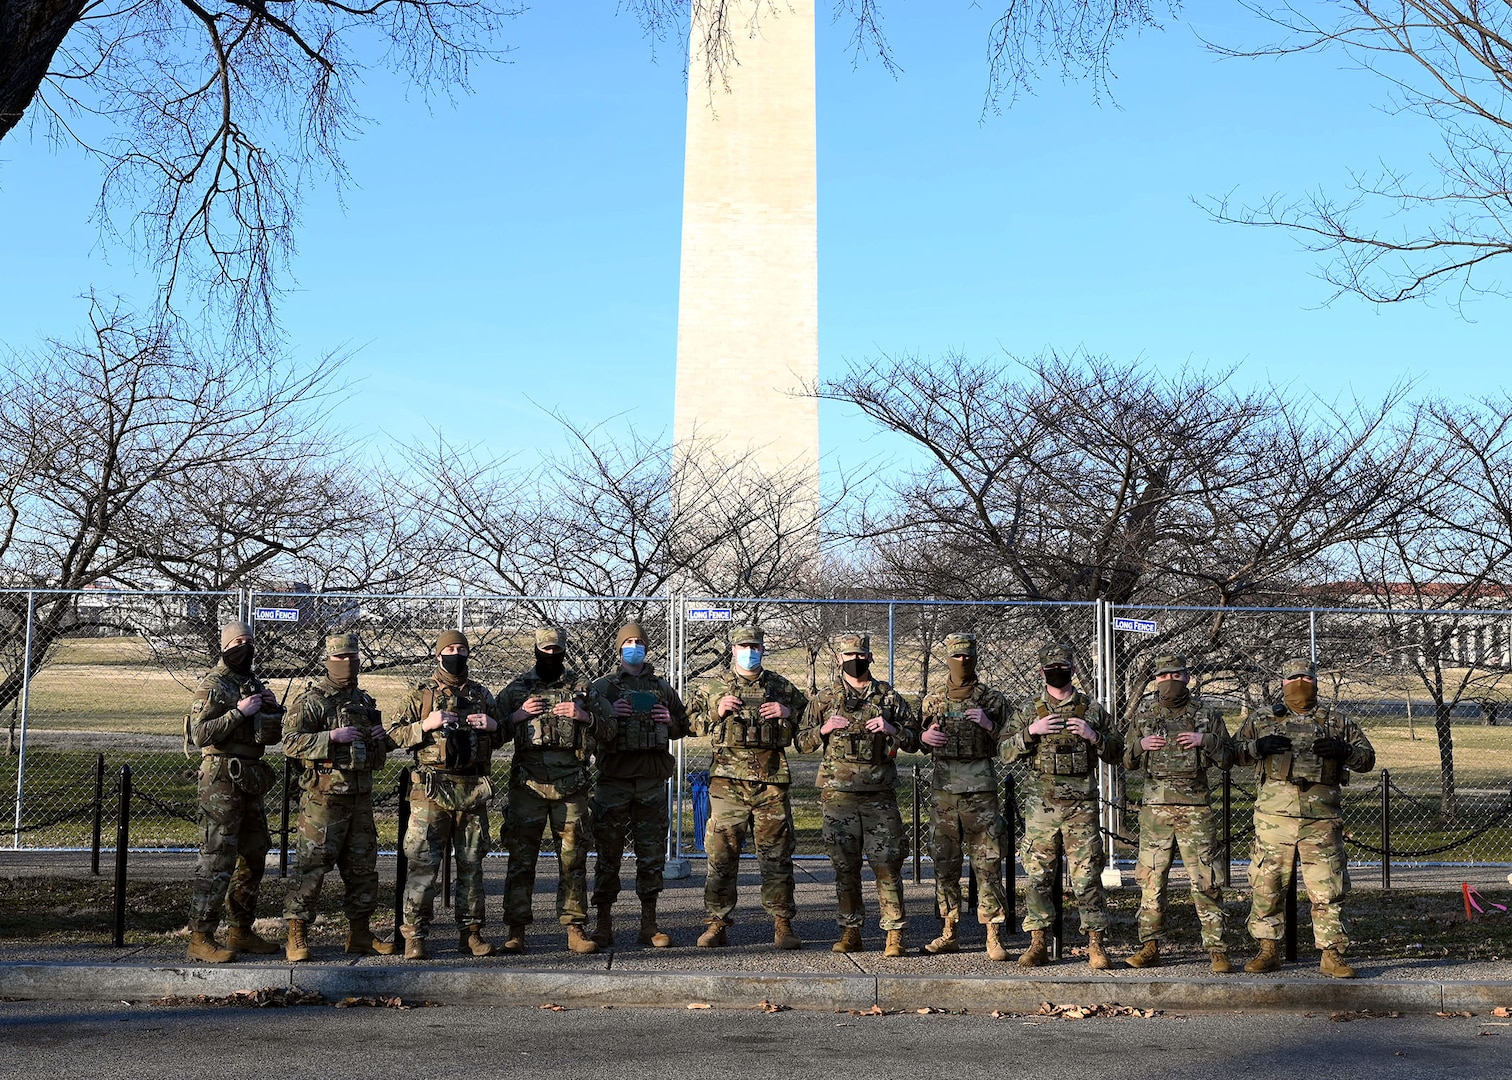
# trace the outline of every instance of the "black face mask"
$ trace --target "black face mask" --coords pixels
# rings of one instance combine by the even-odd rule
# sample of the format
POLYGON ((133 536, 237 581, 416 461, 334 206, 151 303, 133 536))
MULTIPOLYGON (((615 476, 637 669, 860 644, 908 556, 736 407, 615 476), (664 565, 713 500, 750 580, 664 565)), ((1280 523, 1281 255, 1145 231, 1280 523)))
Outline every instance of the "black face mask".
POLYGON ((249 643, 242 643, 222 652, 222 659, 228 669, 241 673, 247 673, 250 669, 253 656, 253 645, 249 643))
POLYGON ((1072 670, 1068 667, 1056 666, 1043 670, 1047 686, 1057 689, 1064 689, 1072 683, 1072 670))
POLYGON ((535 665, 537 674, 544 680, 548 682, 553 682, 563 674, 565 667, 565 653, 559 653, 551 654, 538 649, 535 652, 535 665))
POLYGON ((841 667, 844 673, 856 679, 866 679, 869 675, 870 661, 863 658, 852 658, 842 662, 841 667))
POLYGON ((449 654, 441 654, 438 658, 438 662, 442 671, 455 678, 466 680, 468 671, 468 657, 461 654, 453 653, 449 654))

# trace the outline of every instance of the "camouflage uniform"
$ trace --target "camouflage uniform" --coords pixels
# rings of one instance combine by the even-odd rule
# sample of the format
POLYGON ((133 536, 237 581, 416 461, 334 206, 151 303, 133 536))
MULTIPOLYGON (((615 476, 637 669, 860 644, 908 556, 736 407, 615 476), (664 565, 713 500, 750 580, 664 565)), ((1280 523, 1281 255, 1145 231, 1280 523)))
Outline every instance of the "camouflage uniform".
POLYGON ((675 770, 675 760, 666 746, 687 735, 687 711, 675 689, 646 662, 638 675, 622 670, 592 683, 592 690, 612 708, 612 702, 637 694, 652 695, 670 711, 671 723, 657 725, 644 712, 616 720, 615 741, 600 748, 592 812, 597 855, 592 902, 597 908, 614 904, 621 888, 620 867, 627 836, 632 839, 636 860, 636 894, 643 900, 654 898, 662 891, 669 822, 666 783, 675 770))
POLYGON ((772 916, 790 920, 796 915, 793 862, 795 838, 789 791, 791 778, 784 748, 790 744, 809 701, 789 680, 762 667, 754 679, 748 679, 732 668, 702 685, 689 703, 691 734, 712 736, 714 750, 709 789, 710 809, 706 830, 707 875, 705 891, 706 916, 711 925, 729 925, 736 904, 739 857, 748 833, 753 837, 761 873, 763 908, 772 916), (791 710, 788 718, 768 722, 758 716, 759 703, 776 700, 791 710), (718 702, 727 694, 743 698, 748 705, 729 717, 719 717, 718 702))
MULTIPOLYGON (((1311 907, 1316 947, 1344 953, 1350 943, 1341 905, 1350 888, 1341 812, 1341 786, 1348 784, 1351 773, 1371 771, 1376 761, 1373 747, 1358 725, 1327 705, 1319 704, 1301 714, 1287 708, 1282 716, 1252 714, 1244 721, 1235 737, 1237 764, 1256 764, 1255 837, 1249 874, 1253 899, 1247 930, 1256 941, 1279 940, 1283 935, 1283 904, 1296 856, 1300 861, 1302 878, 1311 907), (1350 749, 1344 762, 1322 759, 1311 751, 1313 741, 1327 736, 1345 741, 1350 749), (1268 735, 1287 735, 1293 742, 1291 751, 1264 756, 1256 749, 1256 741, 1268 735)), ((1283 679, 1312 668, 1303 660, 1283 667, 1283 679)))
POLYGON ((533 923, 532 896, 542 838, 549 823, 560 861, 556 908, 561 925, 583 922, 587 912, 586 862, 592 839, 588 762, 598 745, 612 743, 616 731, 612 709, 585 677, 567 668, 558 678, 547 682, 533 667, 500 691, 500 708, 505 716, 512 716, 532 697, 545 697, 550 705, 539 717, 515 724, 513 757, 503 842, 508 852, 504 913, 510 926, 525 926, 533 923), (591 717, 586 724, 550 714, 552 705, 576 699, 591 717))
MULTIPOLYGON (((1143 891, 1137 920, 1140 944, 1162 937, 1169 871, 1177 848, 1190 878, 1192 898, 1200 923, 1203 948, 1224 949, 1224 915, 1216 865, 1219 849, 1215 817, 1209 802, 1208 768, 1228 769, 1234 762, 1234 749, 1220 711, 1205 706, 1194 693, 1185 704, 1174 708, 1162 704, 1155 695, 1145 697, 1137 707, 1125 739, 1124 766, 1145 772, 1139 826, 1139 852, 1135 878, 1143 891), (1202 746, 1188 751, 1179 747, 1175 739, 1182 732, 1201 732, 1202 746), (1167 738, 1167 745, 1158 751, 1144 751, 1140 741, 1151 734, 1167 738)), ((1166 670, 1185 670, 1184 657, 1179 667, 1166 670)))
POLYGON ((410 819, 403 841, 408 868, 403 900, 403 923, 423 939, 432 920, 438 875, 447 844, 453 845, 457 878, 454 893, 454 916, 459 927, 485 925, 483 861, 490 849, 488 801, 494 793, 490 780, 492 754, 507 738, 508 722, 485 685, 468 680, 459 684, 439 673, 419 683, 406 700, 388 734, 395 746, 412 751, 415 762, 410 790, 410 819), (422 730, 424 719, 435 709, 465 717, 478 712, 492 717, 498 725, 492 732, 467 727, 454 733, 422 730))
POLYGON ((266 856, 271 847, 263 795, 277 783, 277 774, 262 758, 267 744, 279 740, 256 741, 260 725, 268 733, 281 723, 281 710, 266 709, 248 718, 237 709, 237 701, 266 689, 255 675, 232 672, 223 661, 201 679, 188 718, 188 735, 203 754, 198 773, 200 848, 190 908, 190 930, 213 934, 225 906, 230 927, 249 931, 254 921, 258 890, 264 874, 266 856))
MULTIPOLYGON (((949 687, 926 696, 920 709, 920 730, 937 725, 951 737, 944 747, 921 746, 934 760, 931 782, 931 857, 934 864, 937 911, 943 919, 959 920, 962 903, 960 880, 964 853, 969 852, 978 883, 978 920, 983 924, 1003 923, 1007 915, 1002 873, 1002 842, 1008 830, 1000 806, 994 756, 1000 736, 1009 724, 1013 706, 1003 694, 977 681, 958 688, 949 687), (963 716, 965 708, 982 708, 992 725, 990 732, 963 716)), ((946 642, 975 641, 968 635, 951 635, 946 642)))
POLYGON ((345 887, 344 910, 350 920, 370 917, 376 908, 379 884, 376 866, 378 844, 372 805, 373 774, 384 765, 388 739, 365 737, 346 744, 331 742, 329 732, 348 725, 367 732, 382 720, 373 697, 356 686, 339 687, 324 679, 309 683, 291 708, 292 729, 284 739, 285 754, 301 761, 297 864, 285 901, 286 918, 313 922, 322 881, 332 868, 338 869, 345 887))
MULTIPOLYGON (((901 873, 906 844, 897 798, 896 753, 916 751, 919 740, 907 702, 885 681, 874 679, 859 690, 840 680, 818 693, 796 734, 795 747, 805 754, 824 748, 818 776, 822 814, 822 834, 835 872, 839 923, 843 927, 862 927, 865 915, 861 875, 863 856, 876 877, 881 930, 902 930, 906 924, 901 873), (896 737, 869 733, 864 728, 867 720, 878 715, 899 729, 896 737), (851 728, 822 736, 820 729, 831 714, 840 714, 851 720, 851 728)), ((863 647, 858 640, 856 651, 869 652, 869 641, 863 647)))
POLYGON ((1107 930, 1108 918, 1100 874, 1104 864, 1104 847, 1098 823, 1098 759, 1110 763, 1118 761, 1124 745, 1101 704, 1077 689, 1068 700, 1056 702, 1045 691, 1019 708, 1009 738, 1002 743, 1001 752, 1007 762, 1027 760, 1035 777, 1035 793, 1027 807, 1025 834, 1021 857, 1027 874, 1025 931, 1050 928, 1054 920, 1054 868, 1063 848, 1068 859, 1070 883, 1081 917, 1082 932, 1107 930), (1081 716, 1100 736, 1096 746, 1067 731, 1041 738, 1027 730, 1039 717, 1053 714, 1064 717, 1081 716))

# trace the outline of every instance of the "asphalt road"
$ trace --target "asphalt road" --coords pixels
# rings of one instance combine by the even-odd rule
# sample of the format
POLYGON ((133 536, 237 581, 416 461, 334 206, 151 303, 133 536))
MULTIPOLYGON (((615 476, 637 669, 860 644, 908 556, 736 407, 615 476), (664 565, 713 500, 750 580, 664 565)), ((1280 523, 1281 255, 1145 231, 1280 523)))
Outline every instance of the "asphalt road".
POLYGON ((1039 1018, 944 1015, 861 1016, 806 1012, 763 1013, 757 1010, 591 1009, 556 1012, 533 1009, 443 1007, 406 1010, 314 1007, 254 1009, 0 1002, 0 1076, 91 1077, 322 1077, 514 1077, 670 1080, 717 1077, 950 1078, 1181 1078, 1325 1076, 1329 1079, 1506 1076, 1512 1022, 1493 1018, 1367 1018, 1338 1023, 1325 1016, 1209 1016, 1064 1020, 1039 1018))

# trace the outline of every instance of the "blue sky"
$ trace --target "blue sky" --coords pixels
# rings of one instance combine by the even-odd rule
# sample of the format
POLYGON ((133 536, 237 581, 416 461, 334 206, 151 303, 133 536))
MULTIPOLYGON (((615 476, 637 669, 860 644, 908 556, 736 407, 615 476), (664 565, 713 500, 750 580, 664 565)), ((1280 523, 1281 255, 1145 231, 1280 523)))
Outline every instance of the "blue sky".
MULTIPOLYGON (((820 292, 821 372, 873 354, 957 350, 983 356, 1077 348, 1163 367, 1237 365, 1239 382, 1273 381, 1325 397, 1376 396, 1404 376, 1447 396, 1497 389, 1504 365, 1506 300, 1472 304, 1465 319, 1441 302, 1377 308, 1347 296, 1330 305, 1314 259, 1285 234, 1213 224, 1192 197, 1342 191, 1351 171, 1389 162, 1424 175, 1437 135, 1425 120, 1384 112, 1385 87, 1338 56, 1217 61, 1184 24, 1126 42, 1117 55, 1116 107, 1054 76, 1001 115, 982 118, 985 38, 993 5, 889 0, 883 11, 902 75, 846 53, 847 27, 821 19, 819 43, 820 292)), ((372 440, 424 438, 432 425, 500 451, 556 446, 559 436, 543 407, 591 423, 617 415, 653 433, 671 428, 685 89, 677 43, 651 44, 611 0, 584 0, 530 9, 508 28, 509 62, 478 70, 472 96, 427 104, 375 73, 358 94, 362 112, 376 119, 346 154, 356 183, 340 199, 323 187, 306 203, 285 321, 299 352, 355 349, 346 422, 372 440)), ((127 250, 103 243, 90 219, 100 177, 81 155, 17 134, 0 146, 0 341, 22 346, 82 325, 84 289, 144 294, 127 250)), ((830 467, 846 468, 879 450, 862 422, 826 405, 822 435, 830 467)), ((1264 35, 1236 9, 1200 29, 1216 39, 1254 42, 1264 35)))

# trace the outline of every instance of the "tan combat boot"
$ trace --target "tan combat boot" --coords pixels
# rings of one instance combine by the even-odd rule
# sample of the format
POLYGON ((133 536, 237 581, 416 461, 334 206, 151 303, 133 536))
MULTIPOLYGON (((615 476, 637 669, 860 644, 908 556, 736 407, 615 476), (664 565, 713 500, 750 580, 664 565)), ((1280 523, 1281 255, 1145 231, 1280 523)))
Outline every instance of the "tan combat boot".
POLYGON ((209 963, 227 963, 235 960, 235 951, 220 947, 214 939, 213 932, 193 931, 187 947, 186 959, 190 961, 199 961, 209 963))
POLYGON ((1132 968, 1139 968, 1156 967, 1161 965, 1158 942, 1153 938, 1143 943, 1139 951, 1126 959, 1125 963, 1132 968))
POLYGON ((1018 958, 1017 962, 1018 966, 1026 968, 1044 966, 1050 962, 1045 930, 1041 929, 1031 930, 1031 945, 1018 958))
POLYGON ((311 953, 306 940, 306 924, 303 920, 292 918, 287 920, 287 938, 285 948, 286 959, 290 962, 302 962, 310 960, 311 953))
POLYGON ((847 926, 843 928, 841 937, 832 945, 832 951, 839 953, 850 953, 864 951, 864 945, 861 934, 860 928, 847 926))
POLYGON ((986 924, 986 952, 989 960, 996 962, 1006 962, 1009 958, 1009 953, 1002 939, 1003 924, 990 922, 986 924))
POLYGON ((428 960, 429 956, 426 946, 426 939, 424 931, 416 926, 405 925, 400 927, 400 932, 405 942, 403 955, 406 960, 428 960))
POLYGON ((515 954, 522 954, 527 951, 525 943, 526 925, 510 923, 503 947, 505 951, 515 954))
POLYGON ((957 936, 957 919, 946 916, 943 928, 939 936, 923 946, 922 952, 933 955, 959 952, 959 944, 957 936))
POLYGON ((641 923, 637 940, 639 944, 660 948, 670 947, 672 943, 671 937, 659 929, 657 923, 657 901, 655 897, 642 900, 641 923))
POLYGON ((597 908, 597 917, 595 927, 590 939, 601 949, 612 948, 614 943, 612 911, 610 905, 602 905, 597 908))
POLYGON ((1096 970, 1106 970, 1111 967, 1111 963, 1103 943, 1103 931, 1093 930, 1089 932, 1088 959, 1090 967, 1096 970))
POLYGON ((584 924, 580 922, 574 922, 569 924, 567 928, 568 944, 570 951, 577 954, 594 954, 600 951, 599 945, 586 934, 584 924))
POLYGON ((459 952, 477 957, 484 957, 494 955, 497 951, 494 945, 481 936, 481 924, 472 923, 459 928, 459 952))
POLYGON ((907 955, 903 929, 902 928, 887 931, 886 945, 884 951, 884 957, 902 957, 907 955))
POLYGON ((1271 972, 1279 970, 1281 964, 1277 942, 1273 939, 1266 939, 1259 942, 1260 947, 1258 955, 1245 965, 1245 971, 1252 974, 1271 972))
POLYGON ((726 925, 723 921, 715 920, 708 924, 705 931, 697 940, 697 947, 724 947, 728 945, 726 925))
POLYGON ((1226 948, 1216 947, 1209 950, 1210 956, 1210 968, 1212 972, 1222 974, 1230 973, 1233 969, 1227 954, 1226 948))
POLYGON ((1334 947, 1324 948, 1320 963, 1320 973, 1335 978, 1349 979, 1356 977, 1357 973, 1355 969, 1348 965, 1340 951, 1334 947))
POLYGON ((396 951, 396 944, 376 938, 372 933, 370 926, 370 916, 363 915, 349 917, 349 928, 345 943, 344 952, 349 955, 393 955, 396 951))
POLYGON ((282 951, 278 945, 263 938, 254 932, 251 928, 231 927, 227 934, 227 947, 235 952, 262 955, 272 955, 282 951))
POLYGON ((774 916, 774 933, 773 944, 780 950, 799 950, 802 946, 802 941, 795 932, 789 918, 780 916, 774 916))

